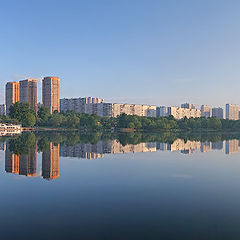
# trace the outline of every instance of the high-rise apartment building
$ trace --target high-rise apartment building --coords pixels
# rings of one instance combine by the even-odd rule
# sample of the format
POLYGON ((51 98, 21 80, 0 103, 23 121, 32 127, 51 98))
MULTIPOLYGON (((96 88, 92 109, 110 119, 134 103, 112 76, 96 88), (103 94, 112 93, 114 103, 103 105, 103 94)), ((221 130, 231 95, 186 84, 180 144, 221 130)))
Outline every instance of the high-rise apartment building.
POLYGON ((42 97, 43 105, 49 108, 49 110, 51 114, 55 112, 53 111, 60 111, 60 79, 57 77, 45 77, 42 82, 42 97))
POLYGON ((181 108, 194 109, 195 109, 195 106, 193 104, 187 103, 183 103, 185 104, 181 104, 181 108))
POLYGON ((6 104, 1 104, 0 107, 0 115, 6 115, 6 104))
POLYGON ((239 106, 234 104, 226 104, 226 119, 233 120, 239 120, 239 106))
POLYGON ((217 108, 212 108, 212 117, 215 117, 219 119, 223 119, 223 108, 219 108, 221 107, 217 108))
POLYGON ((206 105, 202 105, 201 108, 201 116, 207 118, 211 117, 211 107, 206 105))
POLYGON ((168 116, 167 112, 168 114, 168 110, 167 107, 163 106, 159 106, 161 107, 157 107, 156 110, 156 116, 159 117, 163 117, 168 116))
POLYGON ((191 108, 174 107, 168 107, 168 116, 172 116, 176 119, 181 119, 185 117, 188 118, 200 118, 201 116, 201 110, 192 108, 190 109, 191 108))
POLYGON ((77 112, 89 114, 95 114, 102 117, 116 117, 123 113, 130 115, 145 116, 152 117, 156 117, 156 106, 146 105, 132 104, 110 103, 104 103, 104 99, 88 97, 89 98, 79 98, 67 99, 65 98, 60 100, 61 110, 61 111, 65 111, 70 110, 77 112))
POLYGON ((33 111, 37 112, 37 80, 35 79, 28 79, 20 81, 20 102, 24 103, 28 103, 30 107, 33 111))
POLYGON ((98 104, 93 104, 93 113, 101 117, 116 117, 124 113, 128 115, 133 115, 151 117, 156 117, 156 106, 150 105, 129 104, 114 103, 96 103, 98 104))
POLYGON ((60 110, 65 112, 69 110, 72 111, 80 113, 84 113, 93 114, 94 110, 92 109, 94 108, 93 104, 99 103, 103 103, 104 101, 104 99, 98 98, 89 97, 86 97, 82 98, 75 98, 67 99, 69 98, 60 99, 60 110))
POLYGON ((5 101, 7 114, 9 113, 9 109, 11 105, 17 102, 19 102, 19 83, 17 82, 8 82, 6 85, 5 97, 5 101))

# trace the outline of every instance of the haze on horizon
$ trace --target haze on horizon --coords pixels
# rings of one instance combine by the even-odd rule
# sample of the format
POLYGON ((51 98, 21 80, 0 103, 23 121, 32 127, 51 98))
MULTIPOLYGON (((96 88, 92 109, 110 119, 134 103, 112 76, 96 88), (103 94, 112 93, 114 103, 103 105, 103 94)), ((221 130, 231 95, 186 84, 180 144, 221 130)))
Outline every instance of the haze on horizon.
POLYGON ((4 90, 6 81, 16 81, 30 77, 40 79, 44 76, 55 75, 61 78, 61 97, 78 97, 91 96, 103 98, 107 101, 162 105, 179 105, 184 102, 191 102, 197 105, 206 104, 213 106, 224 106, 226 102, 240 104, 239 94, 240 82, 239 64, 240 60, 240 30, 239 26, 240 18, 240 1, 234 0, 208 0, 198 1, 186 0, 178 1, 148 0, 114 1, 109 0, 75 1, 71 0, 67 1, 41 0, 43 1, 12 0, 1 3, 0 16, 1 20, 0 97, 0 103, 4 102, 4 90))

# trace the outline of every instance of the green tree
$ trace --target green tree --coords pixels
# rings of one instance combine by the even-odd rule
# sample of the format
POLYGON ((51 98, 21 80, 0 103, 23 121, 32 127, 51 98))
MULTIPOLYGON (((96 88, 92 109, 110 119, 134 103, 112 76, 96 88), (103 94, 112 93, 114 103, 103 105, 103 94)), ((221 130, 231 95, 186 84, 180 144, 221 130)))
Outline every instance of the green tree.
POLYGON ((70 115, 66 117, 65 123, 66 127, 71 128, 77 128, 77 126, 78 126, 80 122, 80 118, 75 115, 70 115))
POLYGON ((36 117, 34 111, 31 109, 30 108, 28 103, 22 103, 18 102, 10 106, 9 111, 9 115, 12 119, 16 119, 17 120, 25 127, 31 127, 35 125, 36 123, 36 117))
POLYGON ((52 114, 49 121, 51 126, 56 127, 60 127, 64 119, 64 116, 63 115, 58 113, 54 113, 53 116, 52 114))
POLYGON ((36 117, 33 113, 29 112, 23 117, 22 121, 22 125, 25 127, 33 127, 36 123, 36 117))
POLYGON ((36 142, 36 138, 35 134, 27 132, 26 132, 21 135, 15 138, 9 140, 9 145, 10 151, 18 155, 23 154, 27 154, 29 150, 29 148, 35 146, 36 142))
POLYGON ((38 111, 38 116, 43 122, 47 122, 50 116, 50 114, 49 109, 45 106, 41 106, 38 111))

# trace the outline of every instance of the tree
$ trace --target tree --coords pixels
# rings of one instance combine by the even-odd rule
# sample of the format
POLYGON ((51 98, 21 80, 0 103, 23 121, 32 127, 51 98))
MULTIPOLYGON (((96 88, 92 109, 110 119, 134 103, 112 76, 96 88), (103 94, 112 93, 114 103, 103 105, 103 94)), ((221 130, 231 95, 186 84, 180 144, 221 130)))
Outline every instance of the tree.
POLYGON ((63 121, 63 117, 64 119, 63 115, 62 115, 58 113, 53 113, 55 114, 51 115, 50 120, 49 120, 51 125, 55 127, 60 127, 63 121))
POLYGON ((38 111, 38 116, 43 122, 47 122, 50 116, 50 113, 48 107, 44 106, 41 106, 38 111))
POLYGON ((209 128, 215 129, 218 130, 216 129, 221 129, 222 128, 222 124, 220 120, 221 119, 214 118, 210 118, 209 121, 209 128))
POLYGON ((75 128, 79 125, 80 121, 79 117, 78 117, 75 115, 70 115, 68 116, 67 116, 65 121, 65 125, 70 128, 75 128))
POLYGON ((29 112, 23 117, 22 121, 22 125, 25 127, 33 127, 36 123, 36 117, 33 113, 29 112))
POLYGON ((36 143, 36 138, 35 134, 27 132, 15 138, 9 140, 9 145, 10 151, 18 155, 23 154, 27 154, 29 152, 29 148, 34 146, 36 143))
POLYGON ((10 106, 9 111, 9 115, 12 119, 16 119, 20 121, 22 121, 23 118, 25 114, 26 114, 30 111, 29 104, 27 103, 22 103, 18 102, 10 106))
POLYGON ((9 111, 9 115, 12 119, 16 119, 17 120, 25 127, 33 127, 36 123, 36 117, 34 111, 31 109, 30 108, 28 103, 22 103, 18 102, 10 106, 9 111))

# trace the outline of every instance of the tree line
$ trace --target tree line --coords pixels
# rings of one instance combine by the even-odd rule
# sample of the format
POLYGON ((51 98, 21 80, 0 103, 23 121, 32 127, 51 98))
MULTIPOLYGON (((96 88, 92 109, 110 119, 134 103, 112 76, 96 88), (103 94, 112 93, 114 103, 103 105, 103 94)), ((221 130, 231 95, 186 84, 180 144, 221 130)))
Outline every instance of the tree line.
POLYGON ((240 120, 234 120, 211 118, 185 118, 178 120, 172 117, 144 117, 133 115, 122 114, 116 118, 108 117, 100 117, 96 115, 92 115, 73 112, 74 111, 60 112, 55 112, 51 115, 48 108, 44 106, 40 107, 37 113, 30 109, 29 104, 17 102, 10 107, 8 116, 0 116, 0 122, 20 124, 25 127, 40 127, 57 128, 68 129, 91 130, 95 131, 121 129, 128 129, 145 131, 168 130, 201 130, 216 131, 227 130, 236 131, 240 130, 240 120))

